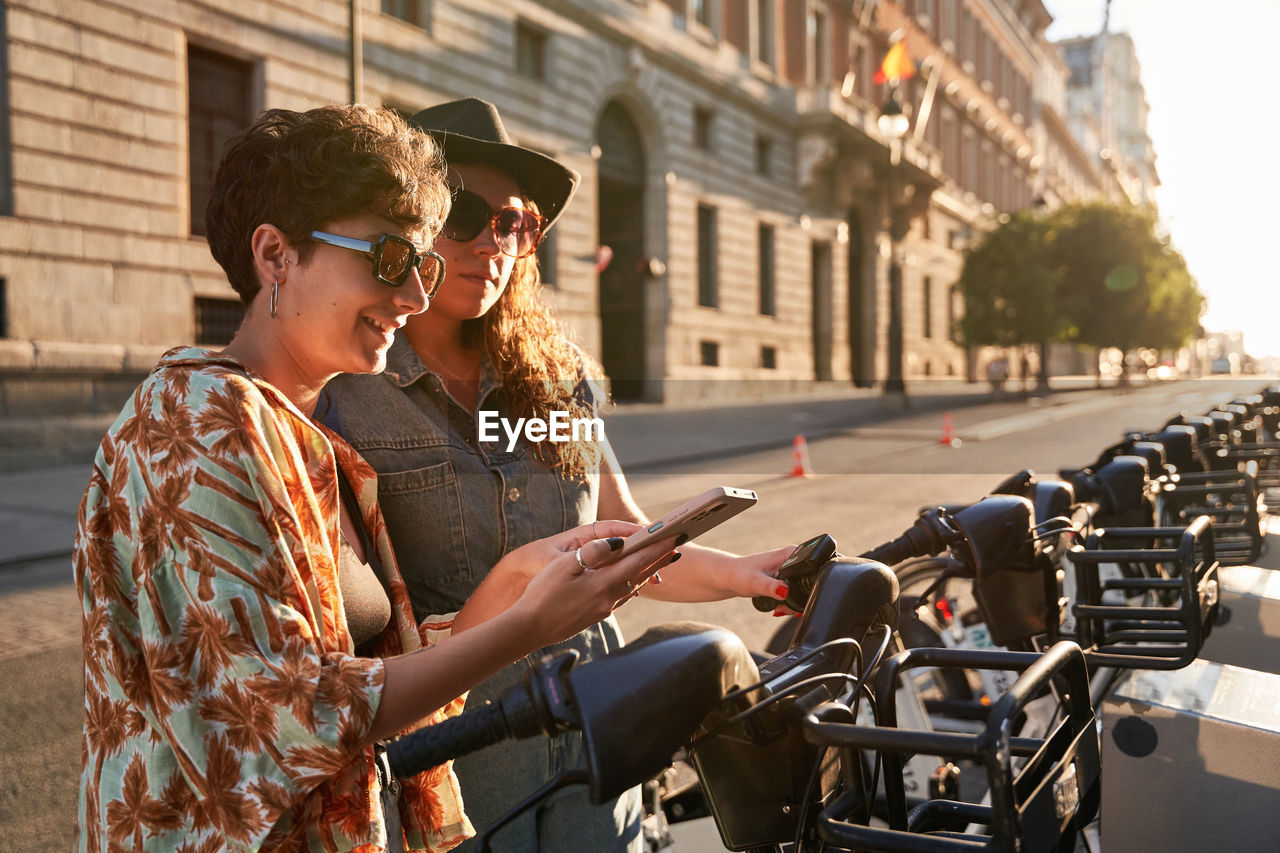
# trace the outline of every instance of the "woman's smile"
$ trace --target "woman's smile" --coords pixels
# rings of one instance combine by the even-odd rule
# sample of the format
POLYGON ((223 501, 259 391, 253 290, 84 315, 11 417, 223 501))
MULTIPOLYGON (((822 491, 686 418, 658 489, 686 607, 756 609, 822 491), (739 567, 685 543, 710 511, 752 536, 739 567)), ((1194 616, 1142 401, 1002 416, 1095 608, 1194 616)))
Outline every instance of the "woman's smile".
POLYGON ((397 319, 393 321, 380 320, 367 315, 361 315, 361 318, 366 326, 370 327, 380 338, 387 348, 391 345, 394 340, 394 335, 396 331, 404 325, 405 319, 397 319))

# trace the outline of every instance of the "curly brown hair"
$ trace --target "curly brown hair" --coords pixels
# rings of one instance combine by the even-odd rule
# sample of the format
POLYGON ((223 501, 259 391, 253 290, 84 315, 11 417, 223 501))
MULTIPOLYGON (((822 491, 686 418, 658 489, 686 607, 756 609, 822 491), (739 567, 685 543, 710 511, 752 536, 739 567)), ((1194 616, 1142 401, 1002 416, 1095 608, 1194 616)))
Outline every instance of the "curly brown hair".
MULTIPOLYGON (((599 391, 580 387, 585 379, 604 376, 600 366, 568 338, 552 308, 541 297, 541 277, 536 253, 515 261, 507 287, 496 305, 477 321, 485 352, 504 387, 516 417, 538 417, 549 421, 551 411, 565 411, 572 419, 596 417, 596 407, 606 401, 589 396, 599 391)), ((598 466, 602 451, 594 441, 542 442, 537 445, 537 458, 567 479, 583 480, 598 466)), ((526 197, 526 207, 537 212, 537 206, 526 197)))
POLYGON ((434 240, 451 205, 441 152, 430 136, 410 126, 392 110, 361 105, 321 107, 302 112, 274 108, 263 113, 255 123, 229 140, 217 170, 205 219, 210 251, 247 307, 261 288, 255 269, 251 240, 254 231, 265 222, 277 226, 297 248, 300 261, 306 261, 314 247, 309 234, 327 222, 372 211, 408 228, 422 229, 426 238, 434 240))

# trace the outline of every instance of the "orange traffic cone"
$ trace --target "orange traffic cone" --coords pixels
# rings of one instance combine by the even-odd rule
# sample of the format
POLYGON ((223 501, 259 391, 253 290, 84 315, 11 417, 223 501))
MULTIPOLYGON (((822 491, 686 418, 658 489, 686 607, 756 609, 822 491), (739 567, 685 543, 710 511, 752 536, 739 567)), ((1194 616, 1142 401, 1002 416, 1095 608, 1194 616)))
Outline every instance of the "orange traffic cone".
POLYGON ((961 446, 961 440, 955 435, 954 431, 953 416, 949 411, 944 414, 942 433, 938 443, 952 447, 957 447, 961 446))
POLYGON ((790 473, 790 477, 808 477, 814 475, 810 465, 807 443, 803 435, 797 434, 793 444, 792 467, 790 473))

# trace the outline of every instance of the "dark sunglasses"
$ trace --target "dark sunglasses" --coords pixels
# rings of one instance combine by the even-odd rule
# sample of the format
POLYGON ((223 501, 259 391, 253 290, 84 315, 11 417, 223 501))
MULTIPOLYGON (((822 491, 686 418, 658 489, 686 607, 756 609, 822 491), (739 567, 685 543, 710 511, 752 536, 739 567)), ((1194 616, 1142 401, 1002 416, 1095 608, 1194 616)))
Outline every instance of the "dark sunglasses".
POLYGON ((515 258, 523 258, 535 252, 541 240, 545 218, 529 210, 505 206, 495 212, 480 195, 466 190, 460 190, 455 193, 452 206, 441 233, 449 239, 461 243, 469 242, 477 238, 487 226, 491 228, 499 250, 502 254, 515 258))
POLYGON ((319 231, 312 231, 310 237, 319 242, 361 253, 372 261, 374 276, 381 282, 393 287, 400 287, 407 279, 411 270, 418 270, 428 299, 434 296, 445 276, 445 260, 438 254, 429 250, 420 250, 408 239, 399 235, 383 234, 375 243, 319 231))

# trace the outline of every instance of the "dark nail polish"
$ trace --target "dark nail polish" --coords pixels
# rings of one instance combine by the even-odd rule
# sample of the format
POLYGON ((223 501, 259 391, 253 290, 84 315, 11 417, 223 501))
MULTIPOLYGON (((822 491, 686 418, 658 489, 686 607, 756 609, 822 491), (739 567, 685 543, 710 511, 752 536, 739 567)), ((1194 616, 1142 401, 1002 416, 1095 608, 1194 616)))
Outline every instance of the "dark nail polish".
POLYGON ((669 565, 673 564, 681 559, 684 553, 676 551, 671 558, 668 564, 669 565))
POLYGON ((624 543, 624 539, 620 537, 609 537, 606 541, 611 551, 616 551, 622 548, 624 543))
POLYGON ((674 542, 677 547, 686 543, 690 539, 689 534, 685 533, 680 533, 674 542))

